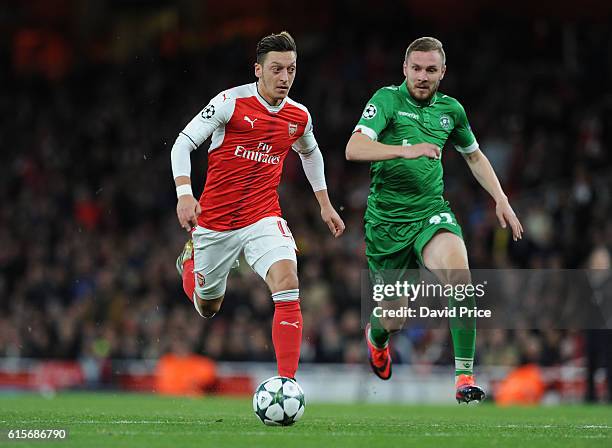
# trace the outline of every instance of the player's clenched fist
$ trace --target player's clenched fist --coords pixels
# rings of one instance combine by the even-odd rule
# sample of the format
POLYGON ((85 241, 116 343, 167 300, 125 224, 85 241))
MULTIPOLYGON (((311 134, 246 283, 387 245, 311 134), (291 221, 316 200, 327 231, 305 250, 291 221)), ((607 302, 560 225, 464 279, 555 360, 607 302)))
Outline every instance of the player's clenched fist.
POLYGON ((198 201, 191 195, 182 195, 178 198, 177 209, 177 216, 180 224, 188 233, 192 228, 197 226, 197 219, 201 212, 201 207, 198 201))

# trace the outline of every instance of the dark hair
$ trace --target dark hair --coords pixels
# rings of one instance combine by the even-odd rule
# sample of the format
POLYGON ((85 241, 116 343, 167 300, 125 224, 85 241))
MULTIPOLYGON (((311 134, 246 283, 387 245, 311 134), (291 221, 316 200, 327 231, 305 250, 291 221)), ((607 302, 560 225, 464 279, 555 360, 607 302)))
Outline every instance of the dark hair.
POLYGON ((407 49, 405 56, 405 60, 407 60, 410 54, 414 51, 421 51, 425 52, 434 51, 438 51, 441 56, 443 66, 446 62, 446 58, 442 43, 438 39, 431 37, 421 37, 412 42, 407 49))
POLYGON ((291 51, 295 52, 297 55, 297 50, 295 42, 292 36, 287 31, 282 31, 281 33, 268 35, 259 41, 256 48, 256 59, 257 63, 262 64, 266 54, 272 51, 286 52, 291 51))

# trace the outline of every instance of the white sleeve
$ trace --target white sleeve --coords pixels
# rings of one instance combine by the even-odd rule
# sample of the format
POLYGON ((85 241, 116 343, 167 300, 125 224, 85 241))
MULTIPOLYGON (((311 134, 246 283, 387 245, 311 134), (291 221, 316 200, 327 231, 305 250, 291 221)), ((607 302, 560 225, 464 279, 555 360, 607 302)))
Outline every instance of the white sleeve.
POLYGON ((314 136, 312 120, 310 113, 308 113, 308 121, 303 135, 293 143, 292 149, 298 153, 301 159, 304 172, 314 192, 326 189, 326 184, 324 170, 324 164, 323 157, 316 140, 314 136))
POLYGON ((307 154, 299 153, 301 159, 304 172, 314 192, 327 189, 324 170, 324 162, 322 154, 315 140, 315 148, 307 154))
POLYGON ((190 157, 190 152, 198 148, 205 140, 209 138, 218 127, 223 126, 228 122, 233 113, 235 105, 235 99, 230 96, 227 92, 222 92, 211 100, 205 108, 193 118, 179 134, 175 142, 171 151, 171 157, 172 169, 174 178, 181 176, 186 176, 190 177, 191 170, 190 157))
POLYGON ((180 176, 185 176, 190 177, 191 173, 190 152, 195 149, 193 144, 186 135, 181 133, 177 138, 171 150, 171 159, 173 178, 176 178, 180 176))

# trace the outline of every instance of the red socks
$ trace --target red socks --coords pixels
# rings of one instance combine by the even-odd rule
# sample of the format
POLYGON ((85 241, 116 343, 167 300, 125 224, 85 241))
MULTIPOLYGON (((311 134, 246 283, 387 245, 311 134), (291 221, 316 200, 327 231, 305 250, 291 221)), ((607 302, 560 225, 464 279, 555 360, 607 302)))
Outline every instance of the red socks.
POLYGON ((283 291, 273 294, 275 309, 272 330, 272 335, 273 343, 277 360, 278 375, 291 378, 294 378, 298 367, 302 334, 302 326, 303 322, 298 295, 300 290, 292 290, 290 291, 283 291), (296 300, 287 300, 289 295, 295 295, 296 300), (280 296, 285 296, 283 301, 280 296))
POLYGON ((195 278, 193 270, 194 270, 194 260, 189 258, 183 265, 183 271, 182 276, 183 288, 190 301, 193 302, 194 293, 195 287, 195 278))
MULTIPOLYGON (((272 295, 275 307, 272 329, 272 338, 277 361, 278 375, 285 377, 294 378, 297 370, 300 354, 303 321, 299 301, 299 289, 282 291, 272 295)), ((192 303, 195 289, 194 262, 192 258, 183 264, 183 289, 192 303)))

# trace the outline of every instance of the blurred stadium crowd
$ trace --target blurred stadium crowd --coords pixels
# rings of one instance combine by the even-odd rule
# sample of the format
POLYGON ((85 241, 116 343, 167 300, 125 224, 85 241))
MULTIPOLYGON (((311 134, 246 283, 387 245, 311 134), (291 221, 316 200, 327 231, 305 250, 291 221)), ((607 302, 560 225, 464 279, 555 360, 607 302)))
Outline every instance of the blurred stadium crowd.
MULTIPOLYGON (((265 284, 244 264, 230 274, 223 311, 212 320, 202 320, 184 295, 174 264, 187 236, 177 223, 169 154, 176 135, 213 95, 225 88, 252 81, 255 36, 237 36, 194 51, 178 48, 159 53, 163 41, 155 40, 120 62, 82 58, 65 70, 49 74, 17 59, 17 49, 3 52, 0 139, 4 144, 0 156, 0 356, 60 358, 158 358, 177 341, 218 360, 265 361, 274 359, 269 332, 273 307, 265 284)), ((480 144, 493 164, 526 229, 525 240, 515 244, 497 224, 493 204, 471 176, 460 155, 448 146, 444 153, 446 195, 463 226, 472 268, 583 268, 596 247, 612 247, 612 96, 612 30, 604 25, 562 26, 544 21, 488 19, 478 30, 478 40, 473 33, 426 27, 399 13, 383 24, 396 32, 384 34, 382 24, 368 29, 373 20, 344 9, 340 25, 311 32, 295 31, 299 53, 298 75, 291 96, 309 107, 323 154, 331 197, 348 226, 343 238, 334 241, 319 217, 318 207, 295 154, 288 157, 280 193, 284 214, 298 243, 300 284, 305 329, 302 359, 306 362, 364 363, 365 355, 360 319, 360 274, 365 265, 362 220, 368 189, 368 166, 344 161, 344 146, 366 102, 379 86, 402 83, 401 64, 406 45, 421 34, 434 34, 446 44, 448 71, 440 90, 461 100, 480 144)), ((479 333, 478 364, 515 365, 527 359, 546 365, 581 364, 585 354, 583 332, 562 330, 530 331, 495 330, 479 333)), ((396 360, 421 366, 450 365, 453 360, 448 331, 407 329, 393 341, 396 360)), ((194 191, 202 191, 207 153, 203 147, 192 155, 194 191)))

